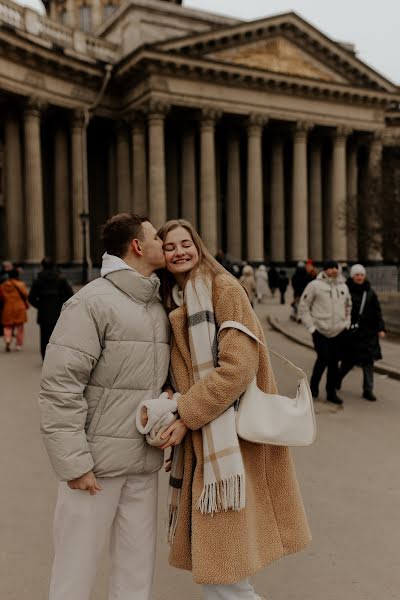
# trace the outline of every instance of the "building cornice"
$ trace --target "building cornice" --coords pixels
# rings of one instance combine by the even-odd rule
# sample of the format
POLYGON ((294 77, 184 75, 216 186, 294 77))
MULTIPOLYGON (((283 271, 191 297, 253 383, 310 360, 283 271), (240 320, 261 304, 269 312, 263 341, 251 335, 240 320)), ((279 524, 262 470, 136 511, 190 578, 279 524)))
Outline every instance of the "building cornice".
POLYGON ((120 83, 129 78, 137 76, 143 78, 146 74, 155 73, 166 76, 177 76, 197 80, 210 80, 235 86, 260 89, 277 93, 288 93, 304 97, 380 107, 386 110, 395 100, 400 101, 400 95, 379 90, 364 89, 348 84, 326 82, 294 75, 285 75, 263 69, 252 68, 199 57, 175 55, 152 48, 147 47, 138 50, 118 65, 115 72, 115 78, 120 83))

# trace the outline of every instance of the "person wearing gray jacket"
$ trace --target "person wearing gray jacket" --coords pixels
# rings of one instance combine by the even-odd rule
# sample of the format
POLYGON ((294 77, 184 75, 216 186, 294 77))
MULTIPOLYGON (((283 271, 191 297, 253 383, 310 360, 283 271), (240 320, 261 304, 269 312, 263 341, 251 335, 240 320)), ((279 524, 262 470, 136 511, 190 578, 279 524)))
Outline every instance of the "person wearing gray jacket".
POLYGON ((89 600, 99 556, 109 533, 111 561, 109 600, 149 600, 155 558, 158 472, 163 463, 163 452, 147 444, 143 435, 135 427, 135 411, 142 400, 158 397, 167 378, 169 365, 169 323, 159 296, 159 280, 154 271, 165 266, 162 244, 155 229, 146 218, 124 213, 111 217, 104 227, 103 237, 106 253, 103 257, 102 276, 84 287, 65 304, 48 345, 43 367, 39 400, 42 436, 53 468, 60 482, 54 521, 55 555, 50 584, 50 600, 89 600))
POLYGON ((327 366, 327 381, 326 386, 327 400, 337 405, 343 405, 343 400, 337 396, 336 389, 338 378, 338 366, 341 356, 345 333, 349 329, 351 322, 351 295, 343 277, 339 273, 338 263, 334 261, 325 261, 323 270, 316 279, 308 284, 301 297, 298 310, 299 317, 313 338, 314 346, 317 353, 317 357, 310 382, 312 394, 315 399, 319 397, 319 384, 324 371, 327 366))

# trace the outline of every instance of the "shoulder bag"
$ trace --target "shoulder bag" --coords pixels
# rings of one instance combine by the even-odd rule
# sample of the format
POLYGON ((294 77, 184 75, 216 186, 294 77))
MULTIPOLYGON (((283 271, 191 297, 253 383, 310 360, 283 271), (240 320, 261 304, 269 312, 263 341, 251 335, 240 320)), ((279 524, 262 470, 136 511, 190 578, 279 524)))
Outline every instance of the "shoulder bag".
POLYGON ((246 327, 237 321, 226 321, 221 324, 218 333, 227 328, 234 328, 241 331, 265 347, 283 362, 288 378, 295 379, 297 383, 297 391, 295 397, 291 398, 277 394, 265 393, 258 388, 255 376, 240 398, 236 419, 237 434, 240 438, 255 443, 288 446, 306 446, 313 443, 316 433, 316 425, 313 400, 307 377, 304 371, 279 354, 271 350, 246 327))

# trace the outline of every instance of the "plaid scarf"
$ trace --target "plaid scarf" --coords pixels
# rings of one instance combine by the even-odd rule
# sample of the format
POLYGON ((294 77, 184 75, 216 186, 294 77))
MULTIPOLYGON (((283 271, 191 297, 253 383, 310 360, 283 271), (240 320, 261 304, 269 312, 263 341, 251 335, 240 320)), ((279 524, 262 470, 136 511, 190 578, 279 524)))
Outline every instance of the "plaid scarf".
MULTIPOLYGON (((210 514, 230 510, 241 511, 245 505, 245 473, 235 423, 235 411, 233 403, 225 412, 202 428, 204 464, 204 484, 202 493, 194 508, 204 514, 210 514)), ((186 304, 188 320, 190 352, 195 383, 204 378, 218 365, 217 331, 212 301, 212 282, 199 277, 188 281, 185 287, 184 300, 186 304)), ((173 452, 169 492, 169 525, 168 540, 173 540, 177 522, 184 467, 183 447, 175 446, 173 452)), ((176 285, 173 296, 177 305, 182 304, 182 297, 178 294, 176 285)))

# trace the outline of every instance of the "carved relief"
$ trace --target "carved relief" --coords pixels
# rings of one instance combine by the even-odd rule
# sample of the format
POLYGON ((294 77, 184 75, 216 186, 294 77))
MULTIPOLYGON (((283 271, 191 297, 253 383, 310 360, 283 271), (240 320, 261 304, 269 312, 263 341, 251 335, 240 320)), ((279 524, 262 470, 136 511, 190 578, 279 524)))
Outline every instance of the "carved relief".
POLYGON ((230 62, 256 68, 265 69, 279 73, 302 76, 319 80, 345 83, 346 81, 341 75, 337 74, 305 52, 296 45, 281 37, 277 37, 272 39, 259 41, 253 43, 242 45, 208 55, 209 58, 230 62))

